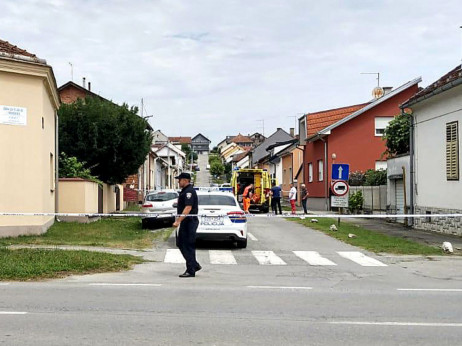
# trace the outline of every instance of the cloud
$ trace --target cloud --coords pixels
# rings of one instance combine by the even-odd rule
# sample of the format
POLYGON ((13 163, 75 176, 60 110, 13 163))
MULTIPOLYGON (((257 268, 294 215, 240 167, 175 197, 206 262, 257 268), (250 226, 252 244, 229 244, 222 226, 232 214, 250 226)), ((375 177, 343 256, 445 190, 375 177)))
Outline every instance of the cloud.
POLYGON ((455 0, 438 3, 431 1, 419 1, 419 7, 411 0, 366 1, 244 0, 222 1, 207 0, 105 1, 74 0, 22 1, 7 0, 0 3, 0 27, 1 37, 46 59, 53 66, 59 85, 71 78, 69 62, 74 65, 74 81, 79 82, 84 75, 92 84, 92 89, 103 96, 120 103, 139 104, 143 98, 153 126, 161 129, 168 135, 194 135, 200 131, 216 143, 224 136, 240 132, 246 134, 261 130, 259 119, 265 119, 265 131, 267 135, 279 127, 287 129, 293 126, 293 115, 367 101, 376 82, 375 77, 359 73, 380 71, 382 85, 397 86, 422 74, 425 86, 456 65, 460 60, 461 35, 459 27, 462 4, 455 0))

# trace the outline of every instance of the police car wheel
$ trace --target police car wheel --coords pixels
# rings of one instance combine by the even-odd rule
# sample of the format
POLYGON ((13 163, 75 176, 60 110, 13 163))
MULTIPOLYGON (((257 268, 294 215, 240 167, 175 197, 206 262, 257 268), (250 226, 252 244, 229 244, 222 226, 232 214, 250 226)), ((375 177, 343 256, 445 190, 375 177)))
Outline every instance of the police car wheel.
POLYGON ((237 243, 237 248, 246 248, 247 246, 247 239, 243 240, 238 240, 237 243))

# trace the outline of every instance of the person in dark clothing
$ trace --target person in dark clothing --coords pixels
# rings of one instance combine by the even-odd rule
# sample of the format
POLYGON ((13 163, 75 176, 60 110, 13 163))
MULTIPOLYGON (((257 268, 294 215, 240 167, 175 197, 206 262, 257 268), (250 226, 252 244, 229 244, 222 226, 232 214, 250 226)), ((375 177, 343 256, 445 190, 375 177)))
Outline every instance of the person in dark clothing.
POLYGON ((302 184, 301 187, 301 197, 302 205, 304 210, 304 214, 307 214, 307 201, 309 193, 308 192, 306 188, 305 184, 302 184))
POLYGON ((178 277, 184 278, 195 277, 196 272, 202 269, 200 265, 196 260, 196 233, 199 223, 197 216, 185 216, 190 214, 193 215, 198 215, 198 198, 196 192, 190 182, 191 178, 190 174, 186 173, 182 173, 175 178, 179 180, 179 185, 182 190, 178 196, 177 214, 182 216, 177 217, 173 226, 178 227, 177 246, 180 250, 186 262, 186 271, 178 277))
POLYGON ((282 214, 281 201, 281 189, 278 185, 277 187, 274 181, 272 184, 271 193, 272 197, 271 202, 272 211, 277 215, 277 210, 279 207, 279 214, 282 214))

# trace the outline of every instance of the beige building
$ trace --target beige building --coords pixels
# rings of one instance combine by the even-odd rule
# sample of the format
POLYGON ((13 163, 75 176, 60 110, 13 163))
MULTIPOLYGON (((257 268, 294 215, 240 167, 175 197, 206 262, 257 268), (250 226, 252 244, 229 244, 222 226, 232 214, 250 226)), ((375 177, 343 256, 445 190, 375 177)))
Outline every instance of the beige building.
MULTIPOLYGON (((59 100, 55 78, 51 66, 47 65, 46 61, 38 58, 34 55, 5 41, 0 40, 0 182, 1 186, 0 201, 0 212, 20 212, 31 213, 38 212, 53 213, 56 209, 56 150, 57 142, 56 129, 59 100)), ((43 233, 54 223, 54 216, 0 216, 0 237, 43 233)))

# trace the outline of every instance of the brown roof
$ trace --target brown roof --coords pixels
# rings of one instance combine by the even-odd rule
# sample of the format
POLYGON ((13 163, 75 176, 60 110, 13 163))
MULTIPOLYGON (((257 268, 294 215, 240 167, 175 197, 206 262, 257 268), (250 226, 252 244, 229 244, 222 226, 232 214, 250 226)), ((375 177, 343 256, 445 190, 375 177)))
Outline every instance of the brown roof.
POLYGON ((238 135, 234 137, 229 140, 230 142, 239 143, 253 143, 252 139, 239 133, 238 135))
POLYGON ((232 161, 234 162, 238 162, 248 155, 250 151, 250 148, 249 149, 249 150, 248 150, 244 148, 242 149, 246 150, 242 153, 238 154, 234 156, 233 157, 232 161))
POLYGON ((344 107, 323 111, 312 113, 307 113, 307 121, 308 135, 312 135, 318 132, 342 119, 362 108, 369 103, 365 103, 356 105, 344 107))
POLYGON ((192 140, 191 137, 183 137, 179 136, 181 137, 168 137, 168 140, 173 143, 187 144, 191 144, 192 140))
POLYGON ((5 52, 3 53, 18 55, 25 56, 33 58, 37 58, 37 56, 33 54, 28 52, 25 50, 13 45, 7 41, 4 41, 0 39, 0 52, 5 52))
POLYGON ((453 69, 449 72, 433 83, 418 92, 402 105, 407 107, 407 105, 416 103, 421 98, 425 98, 438 89, 458 79, 462 78, 462 71, 460 63, 453 69))

